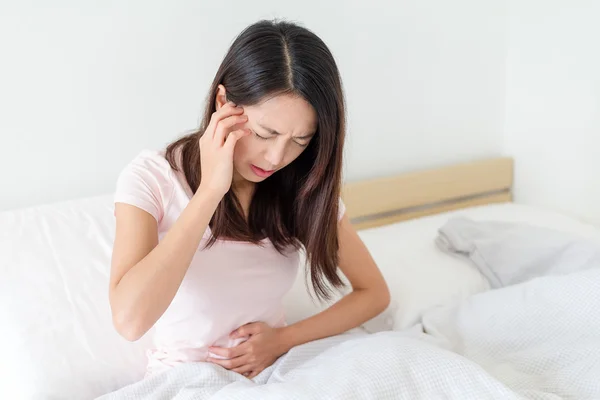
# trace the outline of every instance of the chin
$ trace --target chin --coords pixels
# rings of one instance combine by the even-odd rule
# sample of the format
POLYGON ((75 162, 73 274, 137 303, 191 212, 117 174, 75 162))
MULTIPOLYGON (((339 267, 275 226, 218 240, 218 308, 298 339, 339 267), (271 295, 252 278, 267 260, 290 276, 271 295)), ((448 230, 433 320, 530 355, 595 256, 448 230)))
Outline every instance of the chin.
POLYGON ((245 174, 241 176, 246 180, 250 182, 257 183, 259 183, 269 178, 264 178, 256 176, 251 173, 249 174, 245 174))

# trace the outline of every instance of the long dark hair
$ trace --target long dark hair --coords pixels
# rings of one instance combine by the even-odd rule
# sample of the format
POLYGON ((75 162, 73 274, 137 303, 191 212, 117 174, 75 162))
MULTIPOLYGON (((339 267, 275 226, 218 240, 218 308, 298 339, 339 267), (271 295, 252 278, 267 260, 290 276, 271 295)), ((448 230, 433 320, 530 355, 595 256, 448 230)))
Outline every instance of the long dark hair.
POLYGON ((215 101, 219 84, 225 86, 227 99, 241 106, 255 105, 269 97, 285 94, 300 96, 313 106, 317 116, 317 130, 309 145, 295 161, 269 178, 257 184, 246 221, 236 195, 230 190, 223 198, 209 224, 213 235, 209 242, 210 246, 218 237, 257 243, 267 237, 279 252, 290 246, 305 249, 313 288, 317 297, 323 299, 330 298, 332 289, 342 287, 344 283, 338 274, 338 214, 345 132, 345 106, 341 79, 333 56, 323 41, 308 29, 286 21, 260 21, 244 29, 231 45, 211 85, 201 126, 197 131, 181 138, 167 147, 166 157, 173 169, 182 170, 191 189, 195 193, 201 181, 199 140, 216 109, 215 101))

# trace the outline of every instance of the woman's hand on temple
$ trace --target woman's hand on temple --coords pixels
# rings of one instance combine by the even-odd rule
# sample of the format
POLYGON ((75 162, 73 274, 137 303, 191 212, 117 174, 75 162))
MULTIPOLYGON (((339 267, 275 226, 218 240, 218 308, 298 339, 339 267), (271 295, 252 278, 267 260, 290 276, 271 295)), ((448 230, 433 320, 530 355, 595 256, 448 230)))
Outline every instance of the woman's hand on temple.
POLYGON ((273 328, 262 322, 246 324, 233 332, 230 336, 233 339, 245 337, 249 337, 248 340, 235 347, 230 348, 212 347, 208 350, 214 354, 225 358, 226 359, 209 358, 208 361, 214 363, 252 379, 265 369, 273 364, 278 358, 289 350, 283 339, 283 328, 273 328))
POLYGON ((214 192, 222 196, 230 189, 233 175, 233 156, 235 145, 240 138, 249 134, 250 131, 241 127, 247 122, 247 116, 243 114, 243 109, 232 103, 227 103, 214 113, 207 128, 199 140, 200 151, 201 155, 201 187, 214 192))

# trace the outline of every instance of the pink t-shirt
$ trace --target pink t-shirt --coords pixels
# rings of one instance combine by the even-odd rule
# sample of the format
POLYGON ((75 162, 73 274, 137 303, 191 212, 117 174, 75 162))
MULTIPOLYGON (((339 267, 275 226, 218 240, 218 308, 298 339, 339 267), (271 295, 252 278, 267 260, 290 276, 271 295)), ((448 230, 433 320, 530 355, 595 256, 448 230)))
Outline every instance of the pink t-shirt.
MULTIPOLYGON (((294 283, 299 265, 299 253, 292 248, 283 254, 279 253, 267 238, 259 245, 243 242, 219 240, 210 248, 203 248, 210 235, 210 228, 207 228, 180 287, 171 304, 154 326, 154 348, 148 352, 148 374, 159 372, 179 363, 205 361, 209 346, 233 347, 245 339, 230 340, 228 335, 235 329, 247 323, 262 321, 273 327, 285 326, 285 320, 282 299, 294 283)), ((160 241, 187 205, 193 194, 182 173, 173 170, 161 152, 145 150, 129 163, 119 176, 115 196, 115 202, 131 204, 149 213, 157 220, 160 241)), ((340 217, 344 211, 344 204, 340 201, 340 217)))

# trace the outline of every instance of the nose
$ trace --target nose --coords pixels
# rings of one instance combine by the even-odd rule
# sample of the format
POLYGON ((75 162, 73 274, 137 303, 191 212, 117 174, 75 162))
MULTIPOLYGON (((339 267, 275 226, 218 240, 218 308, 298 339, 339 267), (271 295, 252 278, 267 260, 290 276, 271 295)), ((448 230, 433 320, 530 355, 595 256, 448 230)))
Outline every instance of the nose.
POLYGON ((279 140, 274 143, 270 146, 268 148, 265 155, 265 159, 270 165, 272 169, 277 169, 281 164, 284 158, 285 154, 285 141, 279 140))

